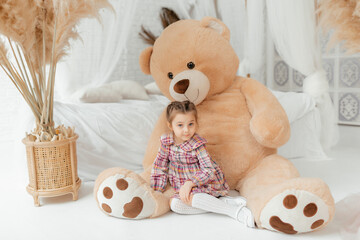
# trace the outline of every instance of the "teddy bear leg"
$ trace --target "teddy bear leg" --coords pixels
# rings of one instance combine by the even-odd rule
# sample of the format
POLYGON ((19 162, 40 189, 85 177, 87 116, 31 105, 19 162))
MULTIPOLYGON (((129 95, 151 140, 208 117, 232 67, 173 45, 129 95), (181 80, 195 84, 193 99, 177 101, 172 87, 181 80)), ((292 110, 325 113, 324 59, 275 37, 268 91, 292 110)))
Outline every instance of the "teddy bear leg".
POLYGON ((239 182, 238 189, 242 195, 246 197, 248 206, 252 211, 254 215, 256 223, 258 227, 290 234, 309 232, 322 228, 330 222, 334 214, 334 200, 327 185, 321 179, 315 178, 300 178, 298 171, 290 161, 278 155, 271 155, 260 161, 256 168, 251 171, 239 182))
POLYGON ((129 170, 120 168, 111 168, 100 173, 96 180, 94 188, 94 195, 99 207, 105 214, 119 218, 132 219, 139 219, 155 217, 163 214, 169 210, 169 197, 165 194, 153 191, 145 180, 137 174, 129 170))
MULTIPOLYGON (((170 200, 172 196, 173 196, 175 192, 173 188, 168 184, 168 185, 164 193, 159 192, 157 191, 153 191, 151 188, 151 191, 156 201, 157 205, 157 206, 151 218, 157 217, 162 215, 170 211, 170 200)), ((150 186, 150 178, 152 167, 152 165, 151 165, 144 169, 146 170, 139 175, 146 181, 148 186, 150 186)))

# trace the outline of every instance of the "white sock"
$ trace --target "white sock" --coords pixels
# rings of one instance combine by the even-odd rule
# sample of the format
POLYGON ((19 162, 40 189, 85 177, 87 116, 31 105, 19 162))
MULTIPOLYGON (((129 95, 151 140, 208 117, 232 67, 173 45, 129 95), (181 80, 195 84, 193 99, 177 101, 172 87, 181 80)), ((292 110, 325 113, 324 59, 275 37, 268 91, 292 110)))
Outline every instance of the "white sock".
POLYGON ((247 203, 245 198, 240 196, 233 197, 229 196, 225 196, 223 197, 219 197, 219 199, 229 204, 239 206, 246 206, 247 203))
POLYGON ((254 218, 251 212, 248 208, 244 206, 240 206, 229 204, 211 195, 204 193, 198 193, 193 195, 192 202, 192 206, 196 208, 202 209, 210 212, 222 214, 229 216, 250 227, 254 227, 254 218))
POLYGON ((255 220, 253 215, 250 209, 245 206, 242 206, 238 211, 237 216, 237 220, 242 223, 249 227, 255 228, 255 220))
POLYGON ((190 206, 184 203, 179 199, 175 198, 173 198, 170 205, 171 210, 176 213, 181 214, 197 214, 206 213, 207 211, 190 206))

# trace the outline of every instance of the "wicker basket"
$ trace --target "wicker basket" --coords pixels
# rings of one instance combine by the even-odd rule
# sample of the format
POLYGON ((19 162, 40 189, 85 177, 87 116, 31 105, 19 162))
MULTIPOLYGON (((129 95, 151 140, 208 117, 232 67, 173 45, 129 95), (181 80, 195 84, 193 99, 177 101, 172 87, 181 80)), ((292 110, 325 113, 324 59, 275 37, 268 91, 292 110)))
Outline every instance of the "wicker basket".
POLYGON ((73 200, 78 200, 78 191, 82 181, 78 178, 77 169, 76 142, 78 134, 68 139, 51 142, 32 142, 24 138, 23 142, 26 146, 27 160, 29 175, 29 185, 27 186, 27 190, 33 197, 35 206, 40 206, 39 197, 52 197, 72 193, 73 195, 73 200))

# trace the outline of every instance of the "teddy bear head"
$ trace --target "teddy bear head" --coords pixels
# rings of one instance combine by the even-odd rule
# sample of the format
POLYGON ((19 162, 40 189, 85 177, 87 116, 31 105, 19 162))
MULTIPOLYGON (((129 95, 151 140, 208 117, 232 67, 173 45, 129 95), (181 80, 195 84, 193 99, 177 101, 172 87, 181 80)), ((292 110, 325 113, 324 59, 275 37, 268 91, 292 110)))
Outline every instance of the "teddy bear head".
POLYGON ((145 74, 151 74, 155 80, 162 93, 171 100, 182 101, 189 100, 197 105, 210 96, 220 93, 232 85, 239 65, 239 60, 229 41, 230 37, 230 33, 226 25, 216 18, 206 17, 200 21, 196 20, 180 20, 168 26, 156 40, 153 47, 149 47, 142 52, 140 56, 140 67, 145 74))

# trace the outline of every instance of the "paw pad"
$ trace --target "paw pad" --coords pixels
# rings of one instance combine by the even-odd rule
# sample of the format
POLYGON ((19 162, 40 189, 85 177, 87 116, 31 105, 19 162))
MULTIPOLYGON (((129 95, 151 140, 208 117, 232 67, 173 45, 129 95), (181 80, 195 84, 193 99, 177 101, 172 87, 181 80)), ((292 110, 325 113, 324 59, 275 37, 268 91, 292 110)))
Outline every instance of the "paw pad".
POLYGON ((150 193, 144 186, 140 184, 135 180, 131 178, 127 178, 123 175, 117 174, 109 177, 102 182, 99 187, 96 195, 100 208, 107 214, 111 216, 122 218, 126 218, 137 219, 145 218, 151 216, 155 209, 155 203, 150 193))
POLYGON ((112 212, 112 210, 110 206, 104 203, 102 204, 102 208, 105 212, 110 213, 112 212))
POLYGON ((292 208, 296 207, 297 203, 297 199, 296 196, 292 195, 288 195, 284 198, 283 203, 284 207, 288 208, 289 209, 294 209, 292 208))
POLYGON ((325 221, 321 219, 316 221, 311 225, 311 229, 315 229, 321 226, 324 222, 325 221))
POLYGON ((328 207, 321 198, 309 192, 301 190, 287 190, 272 198, 263 209, 260 216, 261 226, 265 228, 289 234, 294 234, 304 232, 308 232, 320 227, 329 219, 328 207))
POLYGON ((126 190, 128 187, 128 182, 126 180, 122 179, 118 179, 116 183, 117 188, 122 191, 126 190))
POLYGON ((310 204, 306 205, 303 211, 304 215, 307 217, 311 217, 315 215, 317 211, 317 205, 314 203, 308 203, 310 204))
POLYGON ((112 188, 106 187, 103 189, 103 194, 105 198, 110 199, 111 199, 113 195, 113 191, 110 189, 112 188))
POLYGON ((272 216, 269 221, 271 226, 275 229, 282 232, 289 234, 294 234, 298 232, 296 231, 295 231, 293 226, 291 224, 285 223, 278 217, 276 216, 272 216))
POLYGON ((143 208, 143 201, 138 197, 134 197, 131 202, 125 204, 124 207, 124 211, 123 216, 129 218, 134 218, 138 216, 142 210, 143 208))

